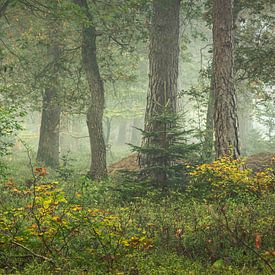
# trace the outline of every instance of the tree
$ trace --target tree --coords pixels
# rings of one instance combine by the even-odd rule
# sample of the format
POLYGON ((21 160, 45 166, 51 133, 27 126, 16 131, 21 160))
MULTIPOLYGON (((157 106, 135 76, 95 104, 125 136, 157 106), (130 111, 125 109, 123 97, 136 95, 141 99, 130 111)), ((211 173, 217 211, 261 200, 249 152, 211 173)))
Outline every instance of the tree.
POLYGON ((50 31, 49 36, 51 45, 49 45, 48 52, 49 60, 51 60, 51 74, 46 85, 45 90, 42 96, 42 113, 40 131, 39 143, 37 155, 37 160, 44 163, 48 166, 55 168, 59 166, 59 131, 60 125, 61 107, 59 101, 60 93, 59 74, 60 70, 61 54, 61 46, 59 41, 59 37, 55 34, 58 33, 58 23, 55 19, 51 19, 55 21, 51 24, 52 29, 50 31))
POLYGON ((209 162, 211 162, 213 159, 214 136, 213 134, 214 132, 213 116, 214 110, 214 91, 213 82, 212 69, 212 65, 211 68, 211 75, 208 98, 207 110, 206 119, 206 125, 204 138, 203 149, 203 159, 209 162))
MULTIPOLYGON (((147 104, 145 116, 145 122, 144 131, 150 134, 144 137, 142 147, 158 147, 164 150, 168 146, 169 140, 166 130, 174 126, 166 121, 156 118, 167 112, 171 114, 176 114, 177 96, 178 64, 179 52, 179 20, 180 0, 173 0, 169 1, 163 0, 153 0, 153 13, 150 34, 149 57, 149 90, 147 98, 147 104)), ((162 157, 160 158, 153 155, 146 154, 140 158, 142 167, 158 166, 160 167, 169 166, 168 160, 162 157)), ((153 171, 153 176, 156 182, 161 185, 167 181, 167 172, 163 169, 153 171)))
POLYGON ((87 124, 89 132, 91 155, 91 164, 89 173, 92 178, 97 179, 103 178, 107 175, 106 160, 106 150, 104 138, 102 119, 103 119, 104 103, 104 86, 101 77, 97 61, 96 44, 96 39, 97 35, 95 27, 93 24, 93 19, 86 0, 78 0, 77 2, 82 9, 84 10, 88 20, 88 25, 84 26, 82 32, 83 36, 82 45, 82 59, 91 97, 87 113, 87 124))
POLYGON ((240 154, 238 131, 238 122, 236 100, 236 95, 234 86, 233 65, 233 0, 214 0, 213 5, 213 61, 214 101, 214 118, 215 140, 216 157, 219 158, 226 155, 232 155, 233 158, 238 158, 240 154))

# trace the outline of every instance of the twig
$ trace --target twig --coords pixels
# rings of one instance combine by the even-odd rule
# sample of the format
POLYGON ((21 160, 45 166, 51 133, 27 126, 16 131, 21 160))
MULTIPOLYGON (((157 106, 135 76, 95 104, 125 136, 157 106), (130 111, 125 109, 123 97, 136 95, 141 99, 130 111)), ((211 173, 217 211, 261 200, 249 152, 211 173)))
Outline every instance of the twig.
POLYGON ((244 241, 236 235, 234 233, 231 229, 229 225, 228 219, 224 211, 225 210, 220 209, 220 211, 222 214, 225 220, 225 224, 215 213, 214 214, 210 206, 207 206, 207 207, 213 218, 223 226, 230 234, 234 239, 243 244, 243 246, 250 250, 260 258, 270 269, 274 274, 275 271, 273 267, 268 260, 266 260, 263 256, 250 246, 244 241))
POLYGON ((222 210, 220 210, 224 218, 226 223, 225 226, 226 228, 233 238, 234 238, 238 241, 242 243, 244 246, 250 250, 260 258, 271 270, 274 274, 275 271, 272 266, 263 256, 250 246, 244 241, 235 234, 234 233, 231 229, 229 225, 228 219, 224 211, 224 210, 220 209, 222 210))

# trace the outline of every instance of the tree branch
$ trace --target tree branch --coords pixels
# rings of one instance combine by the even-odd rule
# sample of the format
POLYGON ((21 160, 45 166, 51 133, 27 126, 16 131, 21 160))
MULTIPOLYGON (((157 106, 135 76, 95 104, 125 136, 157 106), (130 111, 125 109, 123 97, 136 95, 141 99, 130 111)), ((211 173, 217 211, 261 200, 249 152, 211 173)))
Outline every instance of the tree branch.
POLYGON ((48 261, 52 263, 53 265, 54 263, 53 259, 46 257, 42 255, 36 253, 31 250, 27 247, 15 241, 11 241, 11 243, 27 251, 32 255, 35 257, 42 259, 46 261, 48 261))

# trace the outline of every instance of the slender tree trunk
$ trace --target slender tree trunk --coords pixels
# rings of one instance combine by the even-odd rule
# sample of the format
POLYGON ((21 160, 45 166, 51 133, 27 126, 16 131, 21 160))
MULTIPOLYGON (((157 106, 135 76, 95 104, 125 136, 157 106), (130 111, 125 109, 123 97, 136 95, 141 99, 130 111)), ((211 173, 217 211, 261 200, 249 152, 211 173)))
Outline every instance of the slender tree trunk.
MULTIPOLYGON (((149 52, 149 90, 147 98, 147 104, 145 116, 145 131, 150 133, 157 132, 161 133, 160 135, 151 137, 144 138, 142 147, 152 147, 156 146, 165 149, 167 145, 168 138, 166 132, 171 126, 162 121, 155 119, 165 112, 176 113, 177 97, 178 64, 179 50, 179 18, 180 0, 153 0, 153 15, 151 25, 149 52)), ((145 167, 156 166, 169 166, 167 159, 146 155, 141 157, 141 165, 145 167)), ((161 185, 167 181, 167 173, 162 169, 153 175, 156 182, 161 185)))
POLYGON ((42 102, 42 113, 40 131, 39 145, 37 155, 37 160, 44 163, 48 166, 55 168, 59 165, 59 135, 60 123, 61 109, 59 101, 59 80, 61 47, 56 35, 57 28, 57 23, 55 22, 52 27, 51 33, 49 34, 51 42, 48 51, 49 60, 50 60, 52 64, 52 68, 51 75, 48 80, 48 82, 43 95, 42 102))
POLYGON ((233 67, 233 0, 214 0, 213 7, 213 46, 214 54, 213 59, 214 75, 213 73, 214 81, 214 118, 215 140, 215 145, 216 157, 219 158, 223 156, 231 156, 234 158, 238 158, 240 154, 239 145, 237 108, 236 103, 236 95, 234 86, 233 67))
POLYGON ((132 126, 131 139, 131 144, 136 145, 136 146, 140 144, 140 142, 141 132, 137 129, 141 128, 141 119, 139 117, 135 117, 133 120, 132 126))
POLYGON ((83 29, 82 54, 83 65, 85 70, 90 92, 90 100, 87 115, 87 124, 89 133, 91 153, 91 164, 89 174, 94 179, 101 179, 107 175, 106 160, 106 149, 104 140, 103 123, 104 99, 104 86, 101 78, 97 61, 96 46, 96 30, 92 23, 92 15, 90 14, 86 0, 79 0, 78 3, 86 12, 87 17, 91 24, 91 26, 84 26, 83 29))
POLYGON ((118 145, 125 145, 126 140, 127 128, 127 124, 126 120, 125 120, 121 118, 120 117, 118 131, 117 140, 116 140, 118 145))
MULTIPOLYGON (((73 116, 72 121, 72 134, 74 137, 78 137, 83 136, 82 129, 82 125, 83 117, 79 115, 75 115, 77 116, 73 116)), ((73 151, 78 152, 82 151, 81 150, 81 138, 73 138, 73 151)))
POLYGON ((111 128, 112 122, 112 118, 106 117, 106 129, 105 142, 107 146, 111 145, 109 144, 110 142, 111 128))
POLYGON ((213 158, 214 140, 214 116, 213 118, 214 112, 214 89, 213 76, 211 76, 211 80, 209 93, 207 110, 206 123, 206 127, 204 140, 203 149, 203 157, 204 161, 211 162, 212 162, 213 158))
POLYGON ((70 120, 69 115, 68 113, 63 113, 61 114, 60 125, 60 153, 62 156, 67 155, 67 153, 71 151, 71 142, 70 135, 71 133, 70 128, 71 124, 70 120))
POLYGON ((239 135, 240 142, 240 146, 242 153, 242 155, 247 156, 248 154, 248 148, 247 146, 249 142, 249 138, 250 132, 252 129, 252 123, 251 110, 253 110, 252 98, 251 94, 247 95, 244 91, 240 91, 242 92, 238 94, 237 98, 238 106, 241 106, 238 110, 239 126, 240 124, 239 130, 240 128, 239 135))

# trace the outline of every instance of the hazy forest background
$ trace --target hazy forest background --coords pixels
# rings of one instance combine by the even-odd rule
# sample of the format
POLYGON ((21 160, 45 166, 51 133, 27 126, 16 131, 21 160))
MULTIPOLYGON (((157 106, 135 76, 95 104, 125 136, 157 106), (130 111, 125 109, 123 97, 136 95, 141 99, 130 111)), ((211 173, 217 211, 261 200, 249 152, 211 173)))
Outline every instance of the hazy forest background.
POLYGON ((0 0, 0 274, 36 274, 69 272, 76 274, 272 274, 274 270, 274 210, 275 159, 274 22, 274 2, 269 0, 13 0, 0 0))

